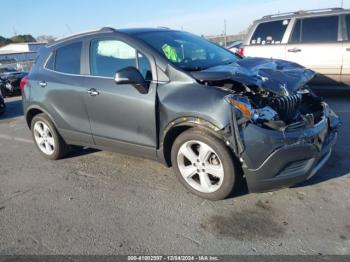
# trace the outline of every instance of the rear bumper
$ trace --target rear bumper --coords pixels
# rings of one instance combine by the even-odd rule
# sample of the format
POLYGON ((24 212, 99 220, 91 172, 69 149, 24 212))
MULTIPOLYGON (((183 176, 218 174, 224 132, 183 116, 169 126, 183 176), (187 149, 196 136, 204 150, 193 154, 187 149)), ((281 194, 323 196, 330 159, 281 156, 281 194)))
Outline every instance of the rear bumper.
POLYGON ((332 148, 337 139, 337 129, 339 125, 339 120, 337 116, 333 115, 326 118, 316 126, 305 130, 289 132, 279 132, 279 134, 271 130, 264 130, 261 137, 256 137, 258 127, 254 127, 255 132, 248 131, 244 134, 248 139, 252 132, 255 136, 255 140, 263 142, 259 147, 256 142, 252 144, 246 144, 247 153, 252 153, 255 148, 259 155, 249 158, 246 154, 244 159, 247 160, 243 166, 244 173, 247 181, 249 192, 262 192, 285 187, 291 186, 309 179, 316 174, 319 169, 324 165, 331 156, 332 148), (269 149, 270 147, 270 152, 262 158, 263 153, 269 149))

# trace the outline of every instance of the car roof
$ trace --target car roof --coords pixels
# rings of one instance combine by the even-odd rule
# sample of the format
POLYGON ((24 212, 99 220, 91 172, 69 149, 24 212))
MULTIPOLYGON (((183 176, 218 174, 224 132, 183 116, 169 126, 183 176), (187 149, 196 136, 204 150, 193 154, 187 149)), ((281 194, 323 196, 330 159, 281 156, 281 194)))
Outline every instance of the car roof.
POLYGON ((159 32, 176 32, 179 30, 173 30, 165 27, 151 28, 133 28, 121 29, 117 29, 110 27, 102 27, 104 28, 96 29, 79 33, 77 33, 60 38, 53 42, 47 45, 49 47, 68 41, 72 39, 78 38, 94 34, 103 33, 114 33, 112 32, 118 33, 118 32, 130 35, 137 35, 146 33, 159 32))
POLYGON ((325 9, 320 9, 306 10, 302 10, 294 12, 281 13, 268 15, 264 16, 260 19, 254 21, 254 23, 258 23, 270 21, 275 20, 279 20, 295 18, 314 17, 329 15, 333 15, 350 14, 350 9, 338 8, 329 8, 325 9))

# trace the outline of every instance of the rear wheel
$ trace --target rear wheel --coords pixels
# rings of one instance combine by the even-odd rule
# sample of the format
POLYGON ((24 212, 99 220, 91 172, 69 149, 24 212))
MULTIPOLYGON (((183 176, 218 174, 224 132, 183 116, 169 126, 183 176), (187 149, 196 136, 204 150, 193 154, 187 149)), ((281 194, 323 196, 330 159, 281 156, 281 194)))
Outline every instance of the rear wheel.
POLYGON ((4 98, 8 97, 8 90, 3 86, 0 87, 1 88, 1 92, 3 97, 4 98))
POLYGON ((219 139, 208 132, 197 129, 190 129, 181 134, 175 141, 172 150, 172 160, 173 166, 179 179, 186 188, 191 192, 201 197, 212 200, 218 200, 225 199, 232 192, 235 182, 235 178, 236 174, 234 166, 234 162, 231 153, 225 144, 219 139))
POLYGON ((0 115, 4 114, 6 110, 6 105, 4 101, 0 98, 0 115))
POLYGON ((51 120, 44 114, 39 114, 34 117, 31 123, 31 128, 33 139, 37 148, 38 148, 41 154, 45 157, 52 160, 56 160, 64 157, 68 151, 68 147, 62 138, 58 133, 51 120))

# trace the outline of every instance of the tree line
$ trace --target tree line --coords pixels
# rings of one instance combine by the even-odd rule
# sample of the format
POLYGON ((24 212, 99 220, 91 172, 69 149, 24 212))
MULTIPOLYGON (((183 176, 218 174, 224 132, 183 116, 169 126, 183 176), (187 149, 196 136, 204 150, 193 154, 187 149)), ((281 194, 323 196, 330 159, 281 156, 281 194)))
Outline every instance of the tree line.
POLYGON ((28 34, 24 35, 17 35, 13 37, 9 38, 7 38, 0 36, 0 47, 6 45, 13 43, 21 43, 36 42, 36 40, 32 35, 28 34))

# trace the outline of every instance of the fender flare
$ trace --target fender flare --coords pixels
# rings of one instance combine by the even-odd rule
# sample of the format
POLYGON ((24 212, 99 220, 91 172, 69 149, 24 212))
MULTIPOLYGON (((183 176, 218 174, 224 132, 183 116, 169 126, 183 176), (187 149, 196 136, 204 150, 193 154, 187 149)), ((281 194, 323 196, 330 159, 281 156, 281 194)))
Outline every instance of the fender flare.
POLYGON ((32 110, 37 110, 41 111, 46 115, 47 115, 52 122, 56 128, 57 130, 57 126, 56 123, 50 113, 47 113, 49 112, 40 106, 38 105, 32 105, 30 106, 26 109, 26 110, 25 114, 24 114, 26 122, 30 130, 31 128, 30 123, 28 121, 28 113, 32 110))
POLYGON ((215 125, 209 121, 198 117, 181 117, 172 121, 165 127, 160 139, 160 145, 157 151, 157 155, 159 160, 167 166, 170 167, 171 165, 170 154, 172 145, 174 140, 168 142, 168 136, 171 136, 171 130, 180 127, 198 127, 207 131, 221 140, 225 143, 229 140, 228 139, 229 133, 226 128, 220 128, 215 125), (165 147, 165 142, 169 144, 165 147))
POLYGON ((165 138, 166 138, 170 130, 176 127, 184 126, 197 127, 203 128, 207 130, 217 136, 221 138, 219 131, 223 129, 221 129, 207 120, 197 117, 181 117, 172 121, 165 127, 161 137, 160 143, 161 147, 163 146, 165 138))

